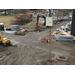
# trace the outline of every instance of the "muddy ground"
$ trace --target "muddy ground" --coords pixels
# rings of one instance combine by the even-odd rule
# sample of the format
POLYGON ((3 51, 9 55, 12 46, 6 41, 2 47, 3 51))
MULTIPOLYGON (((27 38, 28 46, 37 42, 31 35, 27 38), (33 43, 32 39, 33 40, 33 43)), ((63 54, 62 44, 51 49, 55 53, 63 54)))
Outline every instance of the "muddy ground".
MULTIPOLYGON (((4 36, 9 38, 11 41, 11 43, 15 46, 9 46, 5 47, 1 45, 0 46, 0 65, 51 65, 51 64, 54 65, 64 65, 75 64, 75 57, 74 59, 75 53, 75 43, 69 42, 59 42, 54 39, 52 41, 52 62, 50 63, 49 60, 49 43, 47 43, 41 40, 48 35, 49 35, 49 28, 47 28, 47 29, 41 32, 30 32, 25 35, 26 36, 15 35, 11 35, 5 34, 4 36), (61 61, 56 59, 56 58, 58 55, 67 56, 69 59, 66 61, 61 61)), ((64 21, 58 24, 55 24, 52 29, 53 31, 57 28, 58 28, 63 25, 64 25, 70 21, 64 21)))

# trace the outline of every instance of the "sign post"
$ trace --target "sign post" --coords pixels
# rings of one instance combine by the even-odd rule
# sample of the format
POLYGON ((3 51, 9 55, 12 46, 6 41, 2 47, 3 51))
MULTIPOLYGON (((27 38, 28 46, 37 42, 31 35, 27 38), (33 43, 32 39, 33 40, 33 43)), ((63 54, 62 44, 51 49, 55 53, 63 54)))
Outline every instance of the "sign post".
POLYGON ((49 8, 49 14, 50 12, 49 17, 46 17, 46 26, 50 26, 49 37, 51 38, 49 39, 50 43, 49 41, 50 45, 49 56, 50 63, 51 62, 52 54, 52 30, 53 22, 53 18, 51 16, 51 10, 49 8))
POLYGON ((50 61, 51 63, 52 53, 52 27, 50 27, 50 61))

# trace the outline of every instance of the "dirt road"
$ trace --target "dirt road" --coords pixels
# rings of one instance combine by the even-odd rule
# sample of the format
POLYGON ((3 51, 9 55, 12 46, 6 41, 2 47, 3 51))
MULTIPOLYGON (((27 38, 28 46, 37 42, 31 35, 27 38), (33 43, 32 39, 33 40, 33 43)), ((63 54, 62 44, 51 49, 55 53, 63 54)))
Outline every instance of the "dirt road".
MULTIPOLYGON (((63 64, 61 65, 66 64, 70 64, 70 62, 68 61, 66 62, 62 61, 58 61, 58 64, 57 61, 53 61, 53 63, 51 63, 47 60, 49 60, 49 44, 47 43, 42 42, 42 38, 48 35, 49 35, 49 28, 44 31, 40 32, 31 32, 27 34, 24 36, 11 35, 7 35, 5 34, 4 36, 9 38, 11 41, 11 43, 15 45, 16 46, 9 46, 5 47, 0 45, 0 64, 3 65, 41 65, 50 64, 48 65, 53 64, 57 64, 55 65, 63 64)), ((52 57, 56 56, 55 55, 55 54, 59 54, 60 56, 60 54, 64 55, 62 54, 69 55, 71 51, 72 52, 75 52, 74 48, 75 44, 71 42, 58 42, 54 40, 52 42, 53 46, 52 44, 52 53, 53 53, 52 57)), ((58 28, 63 25, 64 25, 70 21, 65 21, 63 22, 62 22, 59 24, 54 25, 53 27, 53 31, 57 28, 58 28)))

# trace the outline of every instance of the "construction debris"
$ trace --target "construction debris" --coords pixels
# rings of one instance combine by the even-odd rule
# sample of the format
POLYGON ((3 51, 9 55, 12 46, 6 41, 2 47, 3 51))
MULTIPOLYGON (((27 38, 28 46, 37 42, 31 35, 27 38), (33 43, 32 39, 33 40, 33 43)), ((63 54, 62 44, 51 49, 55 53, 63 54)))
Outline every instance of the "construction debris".
POLYGON ((66 24, 66 29, 67 27, 68 31, 71 31, 71 22, 70 22, 66 24))
POLYGON ((57 35, 56 41, 73 41, 74 36, 70 35, 57 35))
POLYGON ((25 34, 25 32, 23 31, 19 31, 15 32, 15 35, 20 35, 24 36, 25 34))
MULTIPOLYGON (((71 22, 70 22, 65 25, 67 26, 61 26, 61 27, 56 29, 53 33, 52 36, 54 36, 56 39, 56 41, 73 41, 71 42, 75 41, 75 37, 71 35, 71 22)), ((49 36, 47 36, 45 40, 45 42, 49 42, 49 36)))
POLYGON ((27 30, 23 28, 23 29, 18 26, 20 25, 12 25, 11 27, 5 28, 3 32, 1 33, 10 34, 21 35, 25 35, 25 33, 27 30))
POLYGON ((53 34, 56 38, 56 41, 73 41, 74 40, 74 36, 71 35, 71 22, 70 22, 65 25, 67 26, 61 26, 60 28, 56 29, 57 30, 53 32, 53 34))
POLYGON ((67 61, 68 61, 69 57, 67 56, 60 56, 58 55, 56 59, 58 60, 67 61))

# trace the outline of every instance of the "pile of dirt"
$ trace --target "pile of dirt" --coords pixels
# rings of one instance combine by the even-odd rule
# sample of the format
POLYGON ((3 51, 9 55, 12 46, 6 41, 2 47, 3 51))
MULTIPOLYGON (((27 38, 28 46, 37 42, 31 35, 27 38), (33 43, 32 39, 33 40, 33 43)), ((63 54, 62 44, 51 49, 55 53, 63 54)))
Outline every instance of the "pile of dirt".
POLYGON ((15 20, 12 20, 11 23, 13 25, 23 25, 32 21, 32 18, 25 16, 19 16, 20 18, 15 17, 15 20))

